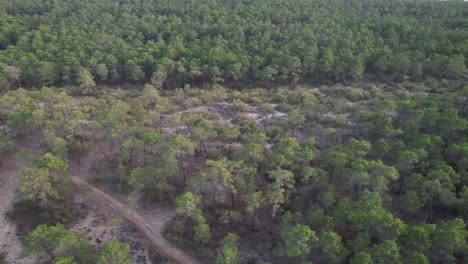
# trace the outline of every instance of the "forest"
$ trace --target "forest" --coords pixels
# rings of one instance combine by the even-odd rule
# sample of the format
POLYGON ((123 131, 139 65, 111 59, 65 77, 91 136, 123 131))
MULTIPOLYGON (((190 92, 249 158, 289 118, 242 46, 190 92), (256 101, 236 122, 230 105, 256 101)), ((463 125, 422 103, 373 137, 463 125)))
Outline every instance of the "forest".
POLYGON ((319 264, 452 264, 468 263, 468 4, 462 1, 380 0, 170 0, 69 0, 0 0, 0 224, 0 263, 43 264, 106 264, 155 263, 278 264, 284 263, 319 264))
POLYGON ((298 83, 325 84, 366 79, 385 81, 421 80, 427 77, 454 79, 466 76, 468 55, 467 6, 463 1, 347 0, 322 1, 318 0, 138 0, 75 0, 69 1, 47 0, 0 0, 0 67, 7 67, 0 76, 0 86, 10 88, 21 86, 33 87, 69 85, 78 85, 88 88, 94 84, 118 84, 122 82, 143 83, 152 81, 157 88, 174 89, 188 84, 198 86, 216 83, 236 88, 298 83))

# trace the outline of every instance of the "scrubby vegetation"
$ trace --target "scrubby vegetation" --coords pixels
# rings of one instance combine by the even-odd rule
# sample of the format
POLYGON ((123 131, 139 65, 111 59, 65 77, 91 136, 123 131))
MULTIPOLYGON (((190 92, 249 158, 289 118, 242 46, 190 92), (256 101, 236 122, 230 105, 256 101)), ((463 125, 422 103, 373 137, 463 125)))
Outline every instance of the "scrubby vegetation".
MULTIPOLYGON (((96 247, 72 227, 78 220, 74 198, 79 190, 71 184, 76 175, 124 200, 126 211, 150 209, 158 202, 170 203, 175 216, 164 229, 165 237, 203 263, 233 264, 238 263, 464 263, 468 261, 468 87, 467 83, 468 33, 466 19, 468 5, 462 1, 342 0, 190 1, 186 0, 58 1, 0 0, 0 169, 3 160, 18 159, 22 173, 12 217, 27 214, 34 217, 34 228, 23 239, 24 255, 38 255, 46 262, 58 264, 132 263, 131 247, 115 239, 96 247)), ((122 220, 115 218, 112 222, 119 226, 122 220)))
POLYGON ((388 85, 361 84, 352 86, 306 87, 230 91, 216 84, 210 89, 180 89, 162 92, 150 85, 126 91, 102 88, 96 97, 72 97, 65 91, 46 88, 36 91, 17 90, 5 94, 0 101, 1 120, 6 120, 3 132, 12 140, 34 138, 40 140, 44 154, 30 161, 19 189, 22 198, 49 212, 65 203, 70 185, 67 161, 76 164, 93 149, 107 149, 108 154, 95 159, 93 179, 112 183, 116 192, 132 192, 136 205, 145 206, 152 201, 171 201, 176 207, 177 217, 165 233, 173 242, 183 247, 196 248, 200 257, 207 262, 230 263, 254 261, 280 262, 287 259, 320 263, 362 262, 366 260, 381 263, 414 263, 415 259, 428 263, 449 263, 464 260, 467 252, 466 210, 467 174, 467 87, 460 82, 408 83, 388 85))
POLYGON ((93 263, 102 264, 112 263, 119 264, 126 264, 131 263, 130 249, 129 245, 123 244, 115 240, 109 242, 97 253, 93 252, 93 248, 87 243, 84 237, 73 231, 67 230, 61 225, 52 226, 40 225, 24 238, 25 254, 45 254, 56 264, 93 263))

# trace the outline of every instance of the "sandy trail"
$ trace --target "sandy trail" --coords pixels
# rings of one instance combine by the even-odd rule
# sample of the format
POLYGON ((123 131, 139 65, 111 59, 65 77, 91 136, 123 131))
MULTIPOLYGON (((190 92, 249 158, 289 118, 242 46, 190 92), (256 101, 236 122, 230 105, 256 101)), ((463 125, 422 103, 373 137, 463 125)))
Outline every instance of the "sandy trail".
POLYGON ((186 254, 167 241, 162 235, 161 230, 147 224, 143 217, 112 197, 100 190, 90 185, 75 175, 72 179, 73 184, 76 186, 84 189, 92 200, 95 203, 102 208, 121 215, 133 223, 138 230, 143 233, 156 248, 156 249, 167 257, 176 262, 182 264, 197 264, 196 260, 186 254))
POLYGON ((16 225, 7 219, 6 214, 10 209, 15 199, 17 186, 19 186, 22 178, 21 171, 21 166, 17 164, 14 158, 5 158, 1 161, 3 166, 0 169, 0 250, 6 252, 7 252, 7 262, 13 264, 28 264, 35 263, 35 256, 24 258, 21 257, 22 245, 16 233, 16 225))

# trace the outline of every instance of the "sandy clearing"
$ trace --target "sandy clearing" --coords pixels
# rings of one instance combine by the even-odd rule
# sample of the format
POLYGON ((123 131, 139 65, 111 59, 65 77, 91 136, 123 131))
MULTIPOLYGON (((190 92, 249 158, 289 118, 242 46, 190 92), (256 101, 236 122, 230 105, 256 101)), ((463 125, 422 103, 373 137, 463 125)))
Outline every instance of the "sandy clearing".
POLYGON ((145 221, 145 219, 139 214, 134 211, 127 208, 126 206, 102 191, 88 184, 79 177, 75 176, 71 178, 74 185, 86 191, 90 199, 102 208, 111 212, 117 213, 134 223, 136 228, 155 246, 157 250, 169 258, 181 264, 193 264, 197 263, 196 260, 186 254, 174 246, 162 236, 161 228, 156 228, 145 221))

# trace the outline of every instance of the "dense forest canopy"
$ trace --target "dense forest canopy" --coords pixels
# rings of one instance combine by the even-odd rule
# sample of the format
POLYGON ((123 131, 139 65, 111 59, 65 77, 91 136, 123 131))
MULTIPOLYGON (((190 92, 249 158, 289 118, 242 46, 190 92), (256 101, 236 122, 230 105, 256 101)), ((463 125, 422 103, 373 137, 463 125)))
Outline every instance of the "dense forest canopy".
POLYGON ((223 82, 229 86, 252 85, 271 85, 291 83, 346 82, 368 78, 383 80, 420 80, 426 77, 454 79, 466 76, 468 55, 467 4, 462 1, 348 0, 267 0, 263 1, 247 0, 226 1, 222 0, 201 1, 191 0, 76 0, 70 1, 0 0, 0 67, 4 69, 0 79, 1 87, 63 85, 77 84, 87 87, 96 83, 147 82, 151 80, 156 87, 177 88, 186 84, 197 85, 223 82))

